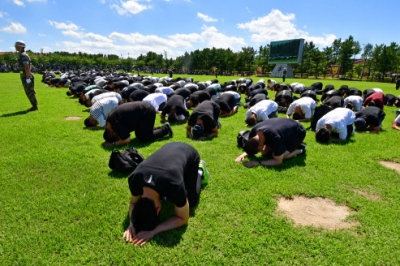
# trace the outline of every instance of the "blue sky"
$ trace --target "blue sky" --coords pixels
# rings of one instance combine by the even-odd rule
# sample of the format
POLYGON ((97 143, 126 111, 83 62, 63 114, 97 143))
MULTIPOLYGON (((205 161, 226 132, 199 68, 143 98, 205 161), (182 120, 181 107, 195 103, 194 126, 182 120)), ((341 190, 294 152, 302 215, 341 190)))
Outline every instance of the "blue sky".
POLYGON ((265 0, 247 1, 229 0, 225 1, 217 0, 37 0, 1 0, 0 11, 0 52, 14 51, 13 45, 16 40, 26 41, 27 48, 35 52, 50 52, 59 51, 114 54, 124 57, 136 57, 151 51, 161 54, 167 53, 169 59, 197 49, 212 48, 230 48, 235 52, 246 46, 257 48, 273 41, 288 39, 303 38, 307 41, 312 41, 321 48, 331 45, 335 38, 347 39, 351 34, 362 46, 367 43, 388 45, 392 42, 399 43, 398 26, 400 3, 396 0, 382 0, 378 1, 368 0, 336 0, 332 1, 318 0, 277 1, 265 0))

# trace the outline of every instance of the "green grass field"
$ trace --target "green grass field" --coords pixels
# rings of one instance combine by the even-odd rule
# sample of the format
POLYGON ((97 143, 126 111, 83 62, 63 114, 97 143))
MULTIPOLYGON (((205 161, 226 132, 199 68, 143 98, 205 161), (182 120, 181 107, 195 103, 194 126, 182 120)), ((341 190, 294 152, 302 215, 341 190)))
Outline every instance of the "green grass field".
MULTIPOLYGON (((0 74, 0 119, 1 125, 0 152, 0 207, 0 265, 271 265, 400 265, 400 176, 394 171, 380 166, 379 160, 399 161, 400 132, 391 129, 395 107, 385 107, 386 116, 381 134, 355 134, 348 143, 323 145, 316 142, 312 131, 306 131, 307 155, 296 157, 275 168, 246 168, 233 160, 243 151, 236 147, 236 135, 244 126, 245 109, 241 107, 236 115, 221 119, 222 125, 218 138, 202 142, 186 139, 185 125, 173 125, 174 139, 166 138, 153 143, 141 144, 134 140, 129 145, 137 147, 146 158, 163 145, 171 141, 187 142, 195 147, 206 162, 212 178, 202 192, 199 205, 192 211, 188 226, 157 235, 143 247, 132 246, 123 240, 122 235, 128 222, 129 192, 126 175, 115 174, 108 167, 109 151, 101 147, 103 131, 83 130, 83 121, 88 115, 83 106, 65 94, 66 90, 47 87, 36 78, 36 90, 40 111, 28 113, 22 112, 30 107, 17 74, 0 74), (276 215, 277 199, 282 196, 291 198, 297 195, 329 198, 338 204, 346 205, 356 212, 347 220, 359 222, 359 226, 344 230, 330 231, 312 227, 297 227, 287 218, 276 215), (376 196, 376 201, 355 192, 362 191, 376 196), (70 116, 79 116, 83 119, 70 121, 65 119, 70 116)), ((338 88, 343 84, 362 89, 381 87, 386 93, 399 94, 393 84, 349 81, 319 80, 338 88)), ((163 208, 162 220, 173 212, 172 204, 166 203, 163 208)), ((301 82, 308 86, 317 80, 287 79, 287 83, 301 82)), ((195 80, 206 81, 214 76, 193 76, 195 80)), ((222 82, 238 78, 220 76, 218 81, 222 82)))

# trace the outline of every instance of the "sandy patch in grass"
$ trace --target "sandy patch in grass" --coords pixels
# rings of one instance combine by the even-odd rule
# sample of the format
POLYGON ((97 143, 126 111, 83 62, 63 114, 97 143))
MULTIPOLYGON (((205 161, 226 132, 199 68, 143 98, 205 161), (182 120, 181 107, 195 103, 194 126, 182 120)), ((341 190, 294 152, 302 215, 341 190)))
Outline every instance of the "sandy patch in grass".
POLYGON ((358 194, 368 199, 373 201, 377 201, 381 199, 380 198, 379 196, 372 193, 357 189, 354 189, 353 191, 358 194))
POLYGON ((284 198, 280 198, 278 204, 278 211, 293 220, 296 225, 303 226, 312 226, 319 227, 330 230, 347 228, 359 224, 356 222, 348 222, 344 221, 346 217, 352 213, 347 206, 338 206, 331 199, 315 198, 309 198, 298 196, 292 200, 284 198))
POLYGON ((382 165, 387 168, 395 170, 396 172, 400 174, 400 163, 393 162, 387 161, 379 161, 381 165, 382 165))
POLYGON ((69 116, 65 118, 67 119, 65 120, 78 120, 82 118, 79 116, 69 116))

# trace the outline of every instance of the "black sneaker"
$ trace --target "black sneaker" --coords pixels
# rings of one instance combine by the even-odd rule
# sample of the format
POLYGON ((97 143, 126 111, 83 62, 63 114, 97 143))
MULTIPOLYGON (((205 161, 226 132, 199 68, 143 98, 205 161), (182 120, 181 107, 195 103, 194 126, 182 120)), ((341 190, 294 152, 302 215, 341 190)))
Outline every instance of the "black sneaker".
POLYGON ((27 110, 29 112, 33 111, 37 111, 38 109, 38 107, 36 106, 32 106, 31 108, 27 110))
POLYGON ((166 127, 168 131, 169 137, 173 137, 173 132, 171 127, 169 123, 170 122, 165 122, 165 124, 164 124, 166 127))

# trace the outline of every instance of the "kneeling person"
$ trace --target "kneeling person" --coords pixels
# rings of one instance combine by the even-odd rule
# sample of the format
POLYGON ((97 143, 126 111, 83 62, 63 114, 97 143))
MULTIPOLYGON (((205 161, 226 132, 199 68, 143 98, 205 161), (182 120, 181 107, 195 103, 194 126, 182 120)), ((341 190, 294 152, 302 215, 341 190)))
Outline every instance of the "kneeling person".
POLYGON ((189 215, 189 208, 198 204, 202 184, 207 184, 209 177, 204 161, 200 161, 200 156, 196 149, 186 143, 178 142, 171 142, 163 146, 140 164, 128 178, 129 187, 132 195, 130 203, 130 224, 123 235, 126 241, 138 245, 143 245, 158 233, 180 227, 188 223, 189 215), (162 205, 161 200, 168 199, 174 203, 174 216, 159 224, 159 215, 162 205))
POLYGON ((248 156, 254 155, 261 151, 262 156, 272 155, 272 159, 261 161, 249 161, 243 164, 247 167, 254 167, 259 165, 268 166, 277 166, 282 164, 283 160, 288 159, 305 152, 305 145, 303 141, 306 135, 306 130, 300 123, 292 119, 280 118, 273 118, 268 120, 261 122, 254 126, 250 132, 249 139, 244 145, 245 152, 235 159, 236 162, 241 162, 248 156))
POLYGON ((143 142, 150 141, 163 137, 169 134, 171 138, 173 134, 170 124, 167 123, 161 127, 155 128, 154 127, 156 116, 156 111, 152 105, 146 102, 129 102, 120 105, 113 109, 108 116, 106 122, 106 128, 103 136, 106 142, 102 143, 104 147, 119 145, 123 145, 129 143, 131 139, 130 136, 130 132, 135 131, 135 134, 138 139, 143 142))

